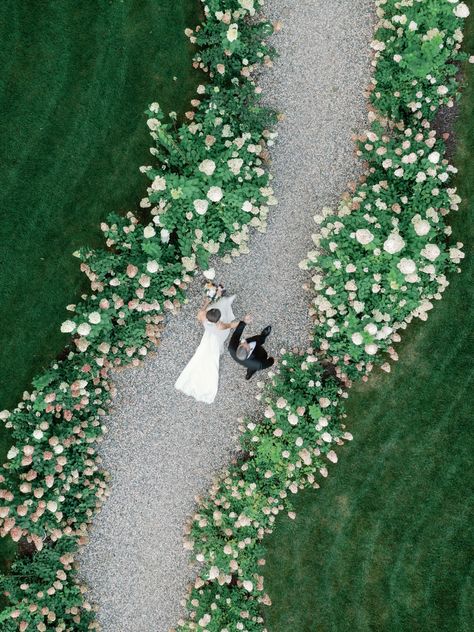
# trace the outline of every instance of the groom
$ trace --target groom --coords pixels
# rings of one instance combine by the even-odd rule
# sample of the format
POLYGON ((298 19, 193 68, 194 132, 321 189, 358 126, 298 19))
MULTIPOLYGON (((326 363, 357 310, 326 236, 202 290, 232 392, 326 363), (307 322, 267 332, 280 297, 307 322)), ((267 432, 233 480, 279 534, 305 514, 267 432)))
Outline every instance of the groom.
POLYGON ((228 348, 231 356, 237 363, 247 367, 246 380, 249 380, 255 372, 268 368, 274 364, 274 357, 268 357, 267 353, 263 347, 264 342, 271 331, 271 326, 268 326, 263 329, 260 335, 241 340, 241 337, 245 326, 251 322, 251 317, 247 314, 243 320, 239 322, 230 340, 228 348))

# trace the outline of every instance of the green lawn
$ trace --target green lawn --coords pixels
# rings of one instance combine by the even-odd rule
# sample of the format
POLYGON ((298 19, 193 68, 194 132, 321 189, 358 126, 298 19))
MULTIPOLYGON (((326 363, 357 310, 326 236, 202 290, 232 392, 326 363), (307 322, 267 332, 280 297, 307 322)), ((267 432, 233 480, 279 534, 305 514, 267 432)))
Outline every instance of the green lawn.
POLYGON ((98 226, 108 212, 135 209, 149 182, 137 169, 152 160, 144 110, 156 99, 168 110, 184 111, 195 89, 199 75, 191 67, 191 50, 183 29, 198 22, 198 0, 149 0, 103 1, 51 0, 47 2, 4 0, 0 5, 0 46, 2 133, 0 152, 0 228, 1 252, 0 283, 2 300, 0 306, 0 409, 13 407, 35 374, 50 363, 60 350, 64 339, 57 327, 66 317, 65 305, 76 301, 86 284, 71 253, 80 246, 101 244, 98 226))
MULTIPOLYGON (((76 302, 87 285, 72 252, 81 246, 102 244, 99 225, 109 212, 135 210, 149 182, 138 170, 140 165, 151 164, 150 139, 143 110, 155 99, 168 111, 184 112, 201 77, 192 67, 192 51, 183 29, 198 24, 201 6, 198 0, 47 0, 3 0, 0 4, 0 109, 2 113, 2 141, 0 145, 0 367, 0 410, 14 407, 30 384, 32 377, 50 364, 62 349, 65 340, 58 327, 67 316, 65 305, 76 302)), ((0 458, 3 463, 9 437, 4 432, 0 434, 0 458)), ((7 548, 7 558, 10 543, 0 541, 0 547, 7 548)))
MULTIPOLYGON (((401 356, 389 375, 377 370, 367 384, 360 384, 349 393, 347 426, 356 439, 339 451, 339 460, 320 490, 302 493, 296 499, 297 521, 282 516, 269 539, 265 583, 274 605, 264 611, 270 632, 467 632, 474 629, 473 608, 474 599, 472 565, 474 513, 472 509, 474 436, 472 431, 473 353, 472 329, 473 259, 463 262, 463 272, 451 279, 452 283, 425 323, 413 323, 397 350, 401 356)), ((461 115, 457 125, 458 150, 454 162, 459 169, 458 184, 464 203, 460 212, 451 216, 454 238, 464 242, 466 252, 473 252, 474 171, 472 157, 474 149, 474 78, 471 65, 469 72, 470 86, 463 98, 461 115)), ((474 51, 473 23, 470 19, 466 50, 474 51)))

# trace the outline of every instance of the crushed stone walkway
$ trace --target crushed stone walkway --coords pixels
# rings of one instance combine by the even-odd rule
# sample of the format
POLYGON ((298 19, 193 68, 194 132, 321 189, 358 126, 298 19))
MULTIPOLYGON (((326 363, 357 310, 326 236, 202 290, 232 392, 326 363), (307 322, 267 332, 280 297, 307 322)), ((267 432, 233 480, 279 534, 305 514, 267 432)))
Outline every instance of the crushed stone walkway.
MULTIPOLYGON (((195 507, 195 496, 206 491, 216 471, 224 466, 237 446, 238 418, 258 412, 256 377, 246 383, 243 370, 226 355, 222 358, 219 393, 213 405, 197 403, 174 390, 174 382, 197 346, 202 333, 194 316, 202 299, 200 280, 196 280, 189 290, 189 301, 177 316, 170 317, 157 353, 147 359, 143 367, 123 370, 113 376, 118 391, 111 414, 106 423, 110 430, 100 449, 104 467, 112 473, 111 496, 95 519, 89 544, 80 552, 81 576, 91 588, 90 599, 99 604, 98 618, 105 632, 165 632, 175 626, 182 611, 181 603, 188 583, 194 576, 182 543, 183 525, 195 507)), ((249 242, 250 254, 234 259, 230 265, 214 260, 217 276, 236 297, 233 308, 237 317, 249 312, 255 317, 248 331, 257 333, 270 322, 274 328, 265 348, 273 355, 282 347, 305 347, 309 342, 308 296, 301 287, 306 277, 297 264, 312 247, 311 234, 317 229, 312 217, 322 206, 335 204, 347 185, 361 170, 353 154, 352 133, 365 127, 366 107, 363 92, 369 81, 369 46, 373 22, 374 0, 266 0, 266 16, 281 21, 284 29, 273 38, 279 53, 273 67, 260 78, 267 102, 286 114, 279 126, 279 137, 272 151, 273 185, 280 204, 272 208, 266 234, 255 233, 249 242)))

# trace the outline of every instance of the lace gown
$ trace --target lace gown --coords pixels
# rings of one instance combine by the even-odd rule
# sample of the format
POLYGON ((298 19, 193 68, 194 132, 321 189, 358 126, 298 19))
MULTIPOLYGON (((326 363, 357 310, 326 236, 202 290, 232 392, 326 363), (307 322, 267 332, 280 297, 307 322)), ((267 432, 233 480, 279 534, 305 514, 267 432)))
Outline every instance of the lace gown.
MULTIPOLYGON (((231 332, 230 328, 223 330, 218 328, 216 323, 203 321, 204 331, 201 341, 194 354, 176 381, 175 388, 187 395, 193 397, 198 401, 209 403, 213 402, 217 393, 219 378, 219 364, 220 356, 223 352, 225 342, 231 332)), ((232 302, 236 296, 222 298, 210 305, 208 309, 215 308, 219 309, 221 313, 220 322, 229 323, 235 319, 232 309, 232 302)))

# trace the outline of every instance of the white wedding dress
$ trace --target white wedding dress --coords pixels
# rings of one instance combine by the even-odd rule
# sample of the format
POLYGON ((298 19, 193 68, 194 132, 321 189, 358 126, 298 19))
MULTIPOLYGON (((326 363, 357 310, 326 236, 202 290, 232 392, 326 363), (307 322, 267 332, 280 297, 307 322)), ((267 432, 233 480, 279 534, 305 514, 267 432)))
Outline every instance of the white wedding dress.
MULTIPOLYGON (((191 359, 183 370, 175 383, 175 388, 187 395, 195 398, 196 400, 211 404, 214 400, 218 389, 220 356, 224 350, 224 344, 232 329, 219 329, 216 323, 203 320, 204 332, 200 343, 191 359)), ((223 297, 209 306, 207 310, 215 308, 220 310, 221 314, 220 323, 231 323, 235 318, 232 309, 232 303, 236 295, 228 297, 223 297)))

